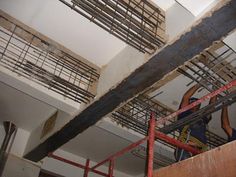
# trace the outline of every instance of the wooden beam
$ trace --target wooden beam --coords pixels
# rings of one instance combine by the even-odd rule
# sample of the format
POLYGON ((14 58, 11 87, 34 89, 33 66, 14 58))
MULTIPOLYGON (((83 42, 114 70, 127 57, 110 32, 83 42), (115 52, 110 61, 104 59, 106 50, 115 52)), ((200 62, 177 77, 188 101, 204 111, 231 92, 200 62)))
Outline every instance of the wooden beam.
POLYGON ((154 173, 153 177, 235 177, 236 175, 236 141, 232 142, 212 150, 198 155, 194 157, 166 167, 162 168, 159 170, 154 171, 154 173))
POLYGON ((236 28, 236 0, 224 0, 216 6, 214 10, 205 16, 202 20, 198 22, 190 29, 170 44, 166 46, 156 54, 146 63, 140 67, 115 87, 92 103, 78 115, 53 135, 26 154, 25 158, 35 161, 38 161, 45 157, 50 152, 55 150, 88 128, 93 125, 103 117, 111 112, 123 103, 136 95, 162 78, 171 71, 175 69, 201 52, 205 49, 211 46, 213 42, 221 39, 236 28))

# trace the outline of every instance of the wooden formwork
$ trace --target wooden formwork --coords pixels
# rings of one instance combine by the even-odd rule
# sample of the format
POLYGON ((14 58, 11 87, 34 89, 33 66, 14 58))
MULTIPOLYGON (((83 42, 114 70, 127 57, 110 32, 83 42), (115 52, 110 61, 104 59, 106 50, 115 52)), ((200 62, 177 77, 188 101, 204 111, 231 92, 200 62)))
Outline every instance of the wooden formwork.
POLYGON ((163 168, 159 170, 155 171, 153 177, 236 177, 236 141, 230 143, 228 143, 222 146, 204 153, 198 155, 189 159, 180 162, 167 167, 163 168))

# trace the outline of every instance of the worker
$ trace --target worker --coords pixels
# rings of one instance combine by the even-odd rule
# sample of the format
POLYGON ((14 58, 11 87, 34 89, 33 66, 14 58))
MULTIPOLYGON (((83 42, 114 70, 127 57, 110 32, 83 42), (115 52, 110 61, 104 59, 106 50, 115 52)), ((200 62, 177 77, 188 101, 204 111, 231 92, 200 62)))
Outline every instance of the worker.
POLYGON ((221 120, 222 124, 221 124, 223 129, 226 133, 228 136, 228 140, 229 142, 235 140, 236 140, 236 131, 235 129, 231 127, 229 120, 228 111, 227 107, 223 107, 221 114, 221 120))
MULTIPOLYGON (((202 151, 206 151, 208 149, 207 144, 207 140, 206 135, 207 125, 211 119, 211 114, 210 116, 204 117, 197 122, 193 125, 186 125, 183 127, 179 129, 180 134, 179 139, 180 141, 189 145, 202 151)), ((183 97, 180 105, 180 109, 198 100, 197 98, 193 97, 192 97, 196 91, 200 88, 200 84, 197 84, 192 87, 185 93, 183 97)), ((175 157, 177 161, 183 160, 188 158, 192 156, 192 154, 182 149, 178 148, 177 148, 175 152, 175 157)), ((177 118, 179 120, 199 110, 201 106, 200 104, 180 114, 177 118)), ((209 103, 210 104, 216 101, 216 97, 212 97, 209 103)))

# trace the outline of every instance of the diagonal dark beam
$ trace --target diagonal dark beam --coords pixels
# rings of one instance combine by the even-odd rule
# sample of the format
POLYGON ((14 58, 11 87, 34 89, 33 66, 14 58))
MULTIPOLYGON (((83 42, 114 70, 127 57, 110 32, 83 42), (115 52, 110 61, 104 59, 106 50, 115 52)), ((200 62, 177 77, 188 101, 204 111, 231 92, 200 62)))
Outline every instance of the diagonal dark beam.
POLYGON ((31 151, 25 155, 25 158, 35 161, 38 161, 45 157, 50 152, 55 150, 94 124, 104 116, 111 112, 123 102, 124 102, 131 98, 160 79, 168 73, 184 63, 207 48, 212 45, 213 42, 219 40, 230 32, 236 28, 236 0, 230 0, 228 1, 224 1, 213 11, 211 16, 203 18, 199 23, 192 27, 191 31, 184 33, 181 37, 165 47, 160 52, 156 54, 146 63, 136 70, 129 76, 125 79, 115 88, 111 90, 101 97, 101 98, 94 102, 57 132, 36 147, 31 151))

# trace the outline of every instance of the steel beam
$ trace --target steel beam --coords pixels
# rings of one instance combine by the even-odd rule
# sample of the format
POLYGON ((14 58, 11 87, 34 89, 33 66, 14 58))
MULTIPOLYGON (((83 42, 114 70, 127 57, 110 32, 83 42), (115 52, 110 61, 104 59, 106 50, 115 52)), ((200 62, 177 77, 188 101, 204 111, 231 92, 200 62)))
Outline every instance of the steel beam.
POLYGON ((180 37, 170 44, 165 46, 161 51, 151 57, 149 61, 136 70, 113 89, 109 91, 97 100, 95 101, 83 111, 58 131, 46 140, 37 146, 24 156, 29 160, 38 161, 45 157, 50 152, 55 150, 94 124, 104 116, 111 112, 121 104, 136 95, 162 78, 171 71, 172 71, 201 52, 205 49, 211 46, 213 42, 221 39, 236 28, 236 0, 226 0, 217 5, 217 7, 211 12, 213 13, 206 16, 188 31, 181 35, 180 37))

